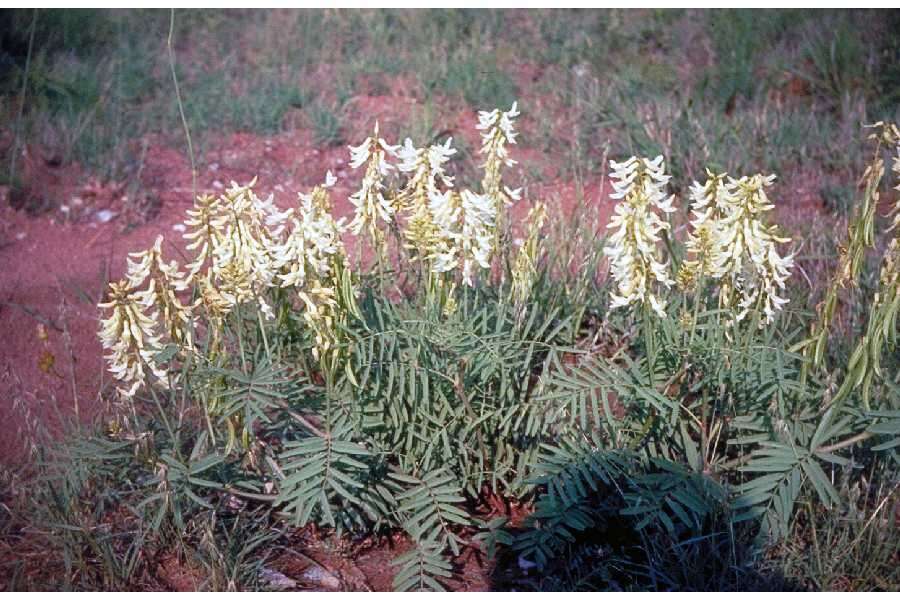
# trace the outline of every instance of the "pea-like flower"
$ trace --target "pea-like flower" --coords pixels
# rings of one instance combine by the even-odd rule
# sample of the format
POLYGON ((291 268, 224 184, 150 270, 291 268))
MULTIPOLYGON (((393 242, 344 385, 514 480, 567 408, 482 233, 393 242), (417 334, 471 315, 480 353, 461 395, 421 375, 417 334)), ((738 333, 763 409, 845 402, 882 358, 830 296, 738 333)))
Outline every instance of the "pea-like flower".
POLYGON ((462 274, 464 282, 469 286, 473 286, 473 272, 475 264, 485 269, 490 268, 490 259, 492 254, 495 235, 494 229, 497 212, 497 206, 488 195, 477 194, 468 190, 463 190, 461 197, 461 205, 462 225, 459 237, 459 244, 463 262, 462 274))
POLYGON ((451 148, 452 138, 448 139, 443 145, 433 145, 427 149, 416 149, 408 137, 397 154, 401 161, 397 168, 402 172, 410 174, 409 180, 398 195, 398 200, 409 214, 404 232, 404 236, 407 241, 406 247, 417 251, 419 257, 430 258, 444 250, 440 230, 431 211, 431 199, 441 193, 440 188, 453 188, 453 177, 447 175, 443 166, 456 153, 456 149, 451 148))
POLYGON ((524 306, 531 293, 537 273, 537 266, 542 250, 540 243, 542 229, 547 217, 546 207, 543 203, 539 203, 530 209, 527 219, 527 236, 517 254, 512 271, 511 295, 514 303, 522 313, 524 306))
POLYGON ((482 146, 480 152, 486 158, 483 165, 484 173, 482 184, 484 194, 493 199, 497 205, 498 210, 503 206, 507 206, 520 199, 521 195, 521 188, 513 190, 502 184, 502 166, 514 166, 517 162, 509 156, 507 144, 515 144, 517 134, 514 129, 513 119, 520 114, 517 107, 517 102, 514 102, 510 110, 504 112, 497 109, 490 111, 480 111, 478 116, 479 121, 476 127, 482 132, 482 146))
POLYGON ((221 241, 222 233, 214 223, 219 215, 221 207, 220 200, 212 195, 201 195, 196 198, 193 209, 187 211, 188 218, 184 222, 189 231, 182 236, 191 242, 185 247, 189 250, 196 251, 196 258, 185 266, 189 269, 189 278, 193 279, 205 264, 212 261, 213 251, 221 241))
POLYGON ((490 197, 467 190, 460 192, 449 190, 444 193, 436 193, 431 197, 430 208, 435 222, 438 228, 437 240, 432 258, 432 271, 438 273, 451 271, 461 265, 463 281, 470 286, 474 286, 475 265, 485 269, 490 268, 490 261, 494 247, 496 219, 496 205, 490 197))
POLYGON ((659 316, 665 316, 665 301, 658 293, 659 286, 669 287, 675 282, 668 276, 668 263, 663 261, 658 243, 662 240, 661 233, 670 228, 669 224, 661 219, 657 211, 664 213, 674 212, 673 197, 667 195, 665 188, 670 178, 664 171, 663 156, 652 159, 632 157, 621 164, 610 160, 613 191, 610 197, 618 200, 608 227, 615 230, 604 249, 604 254, 609 258, 612 277, 617 286, 617 293, 611 293, 611 309, 646 302, 659 316))
POLYGON ((331 274, 332 261, 337 257, 343 257, 343 245, 340 237, 345 228, 343 219, 335 221, 329 211, 330 205, 328 190, 334 183, 334 179, 329 171, 324 185, 316 186, 310 194, 299 193, 299 207, 290 220, 292 226, 284 242, 274 247, 274 259, 281 287, 305 287, 308 276, 317 279, 327 279, 331 274))
POLYGON ((723 280, 720 295, 722 304, 738 308, 734 321, 742 321, 754 306, 764 314, 760 327, 773 321, 776 313, 789 301, 780 295, 794 265, 793 255, 781 256, 777 250, 777 244, 790 242, 789 238, 778 237, 775 226, 766 225, 763 219, 764 214, 774 208, 764 190, 773 184, 775 175, 729 178, 727 185, 729 194, 723 196, 724 216, 719 220, 721 250, 718 254, 715 269, 723 280))
POLYGON ((354 235, 359 235, 363 230, 367 231, 375 244, 380 245, 381 237, 377 227, 379 221, 390 223, 397 209, 384 195, 384 178, 388 177, 395 167, 387 161, 387 157, 397 157, 398 146, 391 145, 379 136, 379 128, 376 121, 373 137, 369 137, 359 146, 350 146, 351 158, 350 166, 355 169, 367 164, 366 169, 360 189, 349 197, 355 208, 355 215, 349 226, 354 235))
POLYGON ((219 213, 212 221, 213 227, 220 232, 220 238, 213 250, 212 270, 214 282, 221 286, 222 296, 230 301, 241 303, 255 298, 266 318, 273 319, 274 315, 265 298, 265 290, 276 285, 275 278, 277 267, 275 262, 273 249, 277 244, 277 240, 265 223, 274 220, 277 228, 283 213, 278 213, 272 200, 262 201, 253 193, 252 188, 256 181, 255 177, 247 186, 240 186, 232 181, 232 186, 223 196, 219 213))
POLYGON ((111 315, 106 319, 101 319, 101 328, 99 334, 102 347, 110 353, 105 355, 109 369, 115 379, 119 382, 118 391, 123 398, 131 398, 146 383, 147 369, 154 377, 157 384, 164 388, 169 387, 166 372, 154 359, 161 347, 160 337, 157 331, 158 312, 147 313, 154 305, 153 295, 149 291, 135 291, 127 279, 116 283, 110 282, 109 301, 98 305, 99 309, 111 309, 111 315))
POLYGON ((726 174, 717 175, 707 170, 708 179, 704 185, 694 182, 690 189, 692 218, 690 222, 691 228, 684 246, 690 258, 683 262, 678 274, 679 287, 687 290, 704 277, 717 278, 722 274, 719 270, 723 249, 720 223, 725 213, 730 193, 725 181, 726 174))
POLYGON ((433 238, 430 242, 431 248, 432 271, 436 273, 448 272, 458 266, 459 238, 458 227, 462 212, 461 194, 454 190, 448 190, 442 193, 433 193, 429 199, 429 210, 436 229, 432 234, 433 238))
POLYGON ((190 321, 190 309, 182 304, 176 293, 187 288, 184 274, 180 272, 176 261, 165 262, 162 255, 163 235, 156 238, 154 245, 148 250, 129 254, 126 277, 132 289, 139 289, 146 281, 148 286, 146 292, 153 300, 156 308, 160 311, 170 339, 178 343, 191 343, 186 328, 190 321))

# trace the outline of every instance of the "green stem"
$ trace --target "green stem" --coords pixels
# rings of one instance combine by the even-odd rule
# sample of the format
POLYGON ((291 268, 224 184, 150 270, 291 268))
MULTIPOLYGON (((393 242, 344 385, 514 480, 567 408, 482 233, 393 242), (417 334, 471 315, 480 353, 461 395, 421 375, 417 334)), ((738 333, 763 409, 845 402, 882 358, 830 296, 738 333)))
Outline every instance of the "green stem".
POLYGON ((261 335, 268 359, 272 361, 272 356, 270 348, 268 343, 263 316, 261 311, 257 310, 258 319, 260 328, 261 335))
POLYGON ((191 135, 186 118, 175 68, 175 56, 173 44, 175 16, 175 9, 172 7, 170 15, 170 25, 167 43, 170 67, 174 85, 176 99, 188 146, 189 157, 191 165, 192 181, 192 193, 196 198, 197 192, 197 172, 195 161, 191 135))
POLYGON ((246 372, 247 368, 242 331, 243 327, 242 316, 240 310, 240 306, 236 304, 234 312, 237 323, 236 324, 242 368, 246 372))
POLYGON ((644 330, 645 346, 647 354, 648 374, 649 383, 652 388, 655 388, 655 374, 656 354, 655 333, 652 320, 652 310, 649 304, 645 302, 643 306, 643 326, 644 330))

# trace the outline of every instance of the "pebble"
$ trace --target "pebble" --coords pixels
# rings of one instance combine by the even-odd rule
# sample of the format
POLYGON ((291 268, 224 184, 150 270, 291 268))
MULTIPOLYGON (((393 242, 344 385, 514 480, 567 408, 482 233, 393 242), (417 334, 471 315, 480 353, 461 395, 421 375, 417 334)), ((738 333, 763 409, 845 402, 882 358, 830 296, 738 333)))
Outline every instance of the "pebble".
POLYGON ((178 232, 185 232, 186 230, 186 226, 182 223, 177 223, 173 225, 172 226, 172 230, 178 232))
POLYGON ((260 568, 260 577, 268 586, 277 590, 283 590, 295 588, 297 587, 297 582, 293 579, 276 570, 265 567, 260 568))
POLYGON ((112 220, 116 215, 116 213, 108 209, 102 209, 104 210, 97 211, 95 215, 96 220, 101 223, 106 223, 112 220))
POLYGON ((326 588, 333 589, 339 589, 341 586, 341 582, 335 577, 322 568, 316 565, 314 565, 304 571, 301 578, 306 582, 326 588))
POLYGON ((215 180, 214 182, 213 180, 212 186, 217 189, 222 189, 224 188, 224 184, 220 181, 219 180, 215 180))
POLYGON ((518 558, 518 566, 521 570, 526 572, 531 569, 537 567, 537 564, 524 558, 520 555, 518 558))

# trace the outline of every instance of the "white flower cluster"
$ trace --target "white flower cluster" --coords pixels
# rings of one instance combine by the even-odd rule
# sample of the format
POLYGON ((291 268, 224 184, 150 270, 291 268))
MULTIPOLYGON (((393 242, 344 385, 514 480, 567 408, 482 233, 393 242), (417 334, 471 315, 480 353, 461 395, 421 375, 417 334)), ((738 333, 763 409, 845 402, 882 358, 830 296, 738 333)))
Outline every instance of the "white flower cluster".
MULTIPOLYGON (((400 172, 410 174, 407 182, 399 194, 399 202, 409 215, 404 233, 407 243, 406 248, 417 250, 419 257, 433 262, 440 256, 448 256, 455 242, 438 225, 432 211, 432 202, 439 208, 443 199, 442 187, 449 191, 453 186, 454 178, 446 174, 444 166, 457 151, 451 147, 452 138, 448 138, 444 145, 433 145, 427 149, 416 149, 408 137, 397 155, 401 161, 398 167, 400 172)), ((434 272, 444 272, 436 268, 434 272)))
MULTIPOLYGON (((153 360, 163 341, 156 324, 161 315, 168 339, 182 349, 193 348, 190 330, 193 320, 205 315, 211 335, 210 348, 218 348, 218 335, 225 318, 243 303, 254 302, 263 316, 274 320, 275 310, 268 304, 273 288, 293 290, 303 307, 303 318, 316 336, 315 355, 331 346, 339 318, 343 319, 353 301, 346 295, 352 284, 341 235, 348 229, 356 236, 367 232, 379 253, 385 250, 380 223, 391 223, 402 209, 410 213, 403 235, 435 274, 460 269, 462 281, 474 286, 476 267, 488 269, 494 249, 499 205, 519 198, 519 191, 501 187, 500 166, 514 164, 505 146, 516 141, 512 121, 519 114, 515 103, 510 111, 480 113, 478 128, 482 131, 487 185, 483 194, 453 189, 453 178, 445 172, 445 165, 456 152, 450 141, 418 150, 408 138, 400 148, 381 139, 377 122, 372 136, 357 146, 350 146, 351 168, 366 167, 360 189, 348 197, 356 212, 349 226, 331 216, 330 190, 336 182, 332 173, 309 194, 300 194, 298 207, 280 211, 272 195, 262 200, 253 191, 256 179, 243 186, 233 183, 221 196, 201 195, 185 218, 187 249, 195 253, 183 274, 176 263, 162 260, 162 237, 148 251, 131 254, 126 280, 111 285, 111 300, 99 306, 113 311, 110 317, 103 320, 100 334, 112 372, 123 384, 122 394, 131 397, 144 382, 147 368, 165 386, 165 373, 153 360), (183 305, 177 294, 194 286, 199 293, 193 305, 183 305), (387 186, 388 177, 406 174, 405 186, 387 186)), ((434 285, 452 291, 456 283, 440 280, 434 285)))
POLYGON ((379 232, 377 225, 379 220, 387 223, 391 222, 396 210, 385 197, 383 179, 389 176, 394 167, 387 160, 387 156, 396 157, 399 147, 389 144, 379 136, 379 128, 376 122, 373 136, 369 137, 359 146, 350 146, 351 158, 350 166, 355 169, 367 164, 365 174, 360 189, 349 197, 355 208, 355 216, 349 226, 354 235, 358 235, 365 229, 370 235, 374 243, 379 244, 379 232))
POLYGON ((331 215, 327 191, 337 181, 329 170, 324 184, 317 187, 309 194, 299 194, 300 205, 297 210, 289 209, 287 217, 292 227, 283 242, 274 248, 274 264, 278 272, 277 276, 282 287, 304 287, 309 277, 319 280, 327 279, 332 273, 333 260, 342 252, 341 235, 345 229, 344 219, 335 221, 331 215))
POLYGON ((159 308, 162 313, 162 318, 170 337, 177 342, 191 343, 190 337, 185 330, 190 320, 190 307, 184 306, 178 297, 177 292, 187 290, 188 284, 184 274, 180 272, 176 260, 166 263, 162 255, 163 235, 156 238, 154 245, 149 250, 128 254, 126 279, 131 290, 137 290, 147 282, 147 287, 143 294, 147 296, 147 301, 159 308))
MULTIPOLYGON (((460 268, 462 279, 468 285, 473 285, 476 266, 489 269, 495 243, 499 198, 519 199, 519 190, 480 194, 467 190, 458 191, 453 188, 453 177, 446 174, 445 165, 458 150, 451 147, 452 139, 426 148, 417 148, 408 137, 401 146, 394 146, 377 137, 377 133, 358 146, 351 148, 352 166, 359 167, 369 161, 361 189, 350 198, 356 208, 356 217, 350 225, 351 232, 358 235, 365 227, 377 245, 382 238, 377 229, 377 221, 390 222, 400 208, 409 214, 403 234, 407 241, 407 248, 416 250, 419 258, 429 261, 432 273, 444 273, 460 268), (386 179, 395 172, 409 176, 396 195, 388 200, 383 193, 386 179), (387 163, 387 157, 398 158, 397 166, 387 163)), ((505 144, 516 142, 512 119, 519 114, 515 104, 510 111, 480 112, 478 128, 483 131, 484 144, 482 150, 488 157, 484 170, 495 174, 485 179, 495 182, 492 186, 498 189, 500 178, 499 164, 513 165, 505 144)))
MULTIPOLYGON (((220 199, 218 213, 210 221, 217 234, 212 237, 212 257, 210 273, 222 296, 231 308, 252 299, 256 299, 267 318, 274 318, 274 314, 264 298, 264 291, 275 284, 276 268, 274 257, 274 249, 277 243, 274 231, 281 231, 285 213, 279 213, 271 195, 263 201, 254 194, 252 188, 256 182, 255 177, 247 186, 239 186, 235 181, 220 199)), ((198 233, 194 231, 184 237, 198 233)))
POLYGON ((496 205, 489 196, 475 193, 469 190, 463 190, 461 197, 461 225, 458 236, 460 250, 462 257, 462 274, 464 282, 470 286, 474 285, 473 280, 473 272, 475 263, 484 269, 490 268, 490 260, 493 249, 495 222, 497 211, 496 205))
POLYGON ((341 238, 345 225, 331 217, 328 190, 336 182, 329 171, 325 184, 317 187, 309 194, 299 194, 299 207, 280 211, 271 196, 261 200, 252 190, 255 180, 243 187, 234 183, 221 197, 199 196, 186 218, 188 248, 196 253, 184 275, 175 261, 165 262, 162 257, 162 236, 149 250, 130 254, 126 279, 111 285, 111 300, 99 307, 112 310, 112 316, 102 321, 100 336, 104 347, 113 351, 107 356, 111 372, 124 384, 119 388, 123 396, 130 398, 145 381, 145 367, 149 368, 161 385, 166 385, 165 372, 152 360, 163 342, 156 325, 161 316, 171 341, 183 348, 192 346, 188 325, 202 312, 214 325, 212 335, 217 336, 217 324, 238 306, 253 300, 268 319, 276 317, 266 298, 268 289, 279 287, 293 289, 304 306, 303 316, 324 348, 329 344, 325 323, 335 319, 335 267, 344 265, 344 250, 341 238), (199 295, 194 305, 184 306, 176 293, 197 285, 199 295))
POLYGON ((146 376, 145 369, 149 370, 162 387, 168 387, 166 371, 155 361, 155 355, 161 350, 161 340, 157 330, 158 311, 147 313, 155 308, 153 292, 133 290, 127 279, 116 283, 110 282, 110 301, 97 305, 102 309, 111 309, 111 315, 106 319, 102 319, 99 335, 103 349, 110 352, 104 356, 109 364, 109 369, 115 379, 120 382, 119 391, 122 397, 131 398, 144 383, 146 376))
POLYGON ((615 230, 604 249, 604 254, 609 258, 612 277, 616 284, 618 292, 611 294, 611 309, 630 305, 636 302, 647 303, 659 316, 665 316, 665 301, 656 290, 660 286, 670 287, 673 283, 668 273, 668 264, 661 259, 658 244, 662 240, 661 233, 669 228, 669 224, 662 220, 657 211, 664 213, 674 212, 673 198, 664 191, 671 176, 665 175, 662 155, 653 160, 633 157, 622 163, 610 161, 613 192, 610 197, 618 200, 608 227, 615 230))
POLYGON ((706 184, 694 183, 691 189, 693 221, 692 228, 686 246, 695 258, 685 263, 679 280, 688 281, 705 275, 721 281, 720 297, 721 305, 736 308, 735 321, 742 321, 752 309, 760 310, 765 317, 759 326, 771 323, 788 300, 780 295, 794 265, 792 254, 783 257, 778 253, 777 244, 789 242, 787 238, 778 237, 774 227, 764 224, 763 215, 774 208, 764 190, 773 184, 775 177, 758 175, 736 179, 709 172, 706 184))
POLYGON ((679 281, 683 287, 689 287, 696 283, 697 279, 704 277, 716 278, 720 276, 718 269, 721 241, 719 230, 719 220, 724 216, 726 209, 724 198, 729 192, 725 184, 725 175, 716 175, 707 169, 707 182, 702 185, 695 181, 690 189, 692 221, 690 221, 691 227, 685 245, 687 252, 693 259, 685 260, 679 273, 679 281))
POLYGON ((484 193, 496 202, 498 211, 502 205, 508 205, 521 198, 521 188, 513 190, 502 184, 502 166, 514 166, 517 162, 509 156, 507 144, 515 144, 517 135, 513 126, 513 119, 520 114, 517 107, 517 102, 514 102, 510 110, 504 112, 497 109, 479 112, 479 121, 476 127, 481 131, 482 143, 480 153, 486 157, 483 165, 484 175, 482 184, 484 193))
POLYGON ((428 148, 416 148, 410 138, 406 138, 403 145, 397 151, 396 155, 399 160, 398 168, 400 172, 411 174, 406 186, 400 195, 401 199, 406 201, 406 208, 413 209, 412 204, 425 200, 433 194, 438 192, 438 182, 447 187, 453 187, 453 177, 446 174, 444 166, 457 151, 452 145, 452 138, 448 138, 443 145, 437 144, 433 145, 428 148))
POLYGON ((489 268, 493 248, 496 213, 496 205, 487 195, 477 194, 467 189, 460 192, 452 190, 431 197, 429 206, 435 223, 438 229, 438 243, 434 249, 432 270, 437 273, 448 272, 462 265, 462 276, 465 283, 470 286, 474 285, 474 269, 476 264, 485 269, 489 268))

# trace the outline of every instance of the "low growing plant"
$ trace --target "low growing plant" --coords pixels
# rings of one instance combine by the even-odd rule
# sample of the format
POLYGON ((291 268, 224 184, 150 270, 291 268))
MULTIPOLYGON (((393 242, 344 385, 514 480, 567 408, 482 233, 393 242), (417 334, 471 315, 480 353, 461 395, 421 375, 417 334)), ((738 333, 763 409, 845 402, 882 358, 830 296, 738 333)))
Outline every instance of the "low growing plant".
MULTIPOLYGON (((237 183, 219 197, 199 196, 185 221, 192 260, 183 266, 164 258, 163 239, 129 258, 126 278, 110 285, 100 334, 118 389, 116 417, 98 440, 96 464, 129 471, 132 488, 121 494, 148 533, 130 538, 155 547, 190 530, 196 515, 214 515, 238 503, 267 507, 274 521, 366 534, 404 530, 415 544, 396 560, 396 589, 442 589, 454 578, 455 560, 466 545, 503 548, 544 572, 563 556, 578 557, 586 531, 624 527, 623 548, 685 548, 679 565, 696 564, 697 540, 727 535, 731 563, 742 568, 792 531, 799 505, 812 501, 832 511, 851 502, 870 507, 874 498, 848 499, 835 480, 856 481, 861 466, 880 462, 885 477, 895 478, 900 412, 897 384, 879 361, 897 343, 897 239, 892 240, 884 257, 879 290, 869 307, 869 326, 850 362, 822 372, 821 338, 829 334, 829 305, 806 340, 812 316, 789 303, 795 266, 789 239, 770 222, 775 176, 759 174, 734 177, 711 171, 691 188, 687 236, 675 235, 683 212, 671 194, 663 156, 610 162, 615 211, 608 236, 563 255, 544 239, 553 210, 535 203, 523 229, 510 216, 524 194, 508 185, 518 108, 479 113, 483 178, 475 189, 460 187, 452 174, 453 140, 420 148, 409 139, 395 146, 375 132, 351 150, 351 166, 363 173, 360 188, 348 198, 356 211, 350 223, 332 216, 333 174, 287 209, 237 183), (497 496, 534 505, 522 526, 480 517, 497 496), (604 255, 611 270, 607 281, 597 269, 604 255)), ((900 151, 896 130, 879 124, 879 145, 860 216, 850 228, 848 268, 875 236, 869 206, 876 204, 881 148, 900 151)), ((625 560, 614 569, 628 586, 678 587, 677 577, 659 578, 651 561, 642 567, 625 560)), ((232 588, 249 575, 235 565, 215 579, 232 588)))

